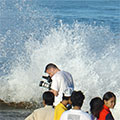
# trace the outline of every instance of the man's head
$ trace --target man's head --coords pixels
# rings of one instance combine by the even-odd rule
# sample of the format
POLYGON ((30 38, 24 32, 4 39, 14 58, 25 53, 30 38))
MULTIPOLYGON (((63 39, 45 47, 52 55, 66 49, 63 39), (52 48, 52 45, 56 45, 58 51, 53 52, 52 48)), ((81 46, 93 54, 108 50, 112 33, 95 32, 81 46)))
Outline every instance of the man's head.
POLYGON ((42 98, 43 96, 43 104, 48 105, 53 105, 54 99, 54 94, 52 92, 48 91, 46 91, 45 93, 44 91, 42 98))
POLYGON ((59 71, 58 67, 54 64, 53 63, 49 63, 45 68, 45 73, 48 73, 51 78, 55 73, 59 71))
POLYGON ((73 107, 75 107, 76 106, 81 108, 84 100, 85 98, 85 97, 81 91, 73 91, 72 96, 71 94, 71 99, 73 107))
POLYGON ((66 106, 68 104, 72 104, 71 99, 70 100, 71 96, 65 96, 63 93, 62 102, 66 103, 66 106))
POLYGON ((73 91, 73 90, 69 88, 66 88, 64 91, 62 99, 62 101, 66 101, 68 105, 69 104, 72 104, 70 97, 71 99, 71 95, 73 91))

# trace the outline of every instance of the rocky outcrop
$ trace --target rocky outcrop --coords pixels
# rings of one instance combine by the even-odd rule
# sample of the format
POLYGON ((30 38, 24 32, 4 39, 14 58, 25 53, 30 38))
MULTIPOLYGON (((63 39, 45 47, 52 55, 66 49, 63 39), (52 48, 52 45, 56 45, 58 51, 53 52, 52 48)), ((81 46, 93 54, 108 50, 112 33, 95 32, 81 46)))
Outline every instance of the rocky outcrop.
POLYGON ((10 102, 8 103, 0 99, 0 109, 4 109, 8 108, 6 109, 12 108, 25 109, 35 108, 37 105, 37 103, 23 102, 17 102, 19 103, 14 102, 10 102))

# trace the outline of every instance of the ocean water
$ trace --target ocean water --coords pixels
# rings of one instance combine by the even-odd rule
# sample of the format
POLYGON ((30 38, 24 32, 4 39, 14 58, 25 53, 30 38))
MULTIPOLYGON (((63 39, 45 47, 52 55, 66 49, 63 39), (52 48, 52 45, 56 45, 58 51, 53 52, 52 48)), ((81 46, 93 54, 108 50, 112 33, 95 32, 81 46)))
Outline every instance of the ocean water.
MULTIPOLYGON (((115 120, 120 120, 120 52, 120 1, 118 0, 0 0, 0 99, 1 99, 7 102, 19 102, 23 101, 40 103, 42 92, 48 89, 39 87, 39 81, 43 78, 40 76, 44 75, 44 69, 45 65, 51 62, 55 63, 59 68, 70 72, 73 76, 76 90, 82 90, 86 97, 82 109, 89 111, 89 103, 92 98, 98 96, 102 97, 105 92, 110 91, 114 92, 117 97, 117 100, 115 108, 112 111, 115 120)), ((30 110, 7 110, 7 107, 6 110, 0 110, 0 119, 3 120, 22 120, 26 117, 30 110)))

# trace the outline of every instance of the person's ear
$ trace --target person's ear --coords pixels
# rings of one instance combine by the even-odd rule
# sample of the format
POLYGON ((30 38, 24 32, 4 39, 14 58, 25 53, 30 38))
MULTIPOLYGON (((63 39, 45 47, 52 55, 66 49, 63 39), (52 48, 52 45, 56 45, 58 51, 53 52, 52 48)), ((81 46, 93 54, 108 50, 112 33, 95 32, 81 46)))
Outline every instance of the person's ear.
POLYGON ((107 100, 104 100, 104 104, 107 105, 107 100))
POLYGON ((71 98, 69 98, 69 99, 69 104, 73 105, 72 104, 71 98))
POLYGON ((45 100, 43 100, 43 104, 45 107, 46 103, 45 105, 45 100))

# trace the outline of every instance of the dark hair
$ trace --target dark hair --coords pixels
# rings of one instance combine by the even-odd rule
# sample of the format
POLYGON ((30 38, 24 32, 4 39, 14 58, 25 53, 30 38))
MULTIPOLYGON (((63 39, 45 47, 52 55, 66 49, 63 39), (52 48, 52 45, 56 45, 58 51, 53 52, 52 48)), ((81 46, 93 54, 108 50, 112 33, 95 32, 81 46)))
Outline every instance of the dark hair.
POLYGON ((51 68, 58 68, 55 64, 51 63, 50 62, 47 66, 46 64, 45 70, 45 74, 47 70, 51 68))
POLYGON ((54 99, 54 94, 52 92, 48 91, 46 91, 45 93, 44 91, 42 98, 43 96, 43 100, 44 100, 46 105, 53 105, 54 99))
POLYGON ((63 100, 69 100, 70 99, 70 95, 69 97, 64 95, 63 93, 62 101, 63 100))
POLYGON ((93 98, 90 102, 90 111, 95 117, 99 118, 99 114, 103 108, 104 103, 102 99, 100 97, 97 97, 93 98))
POLYGON ((85 97, 81 91, 73 91, 73 92, 71 96, 72 105, 74 106, 78 106, 81 107, 85 98, 85 97))
POLYGON ((109 91, 110 92, 106 92, 103 97, 103 101, 106 100, 107 102, 110 98, 114 97, 116 100, 116 98, 115 94, 109 91))

